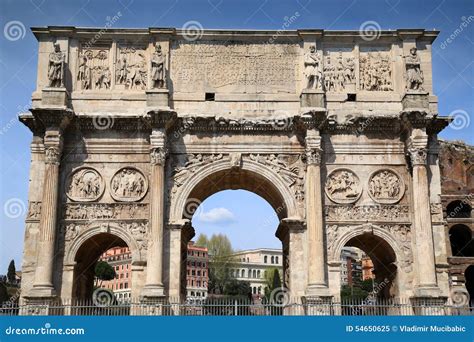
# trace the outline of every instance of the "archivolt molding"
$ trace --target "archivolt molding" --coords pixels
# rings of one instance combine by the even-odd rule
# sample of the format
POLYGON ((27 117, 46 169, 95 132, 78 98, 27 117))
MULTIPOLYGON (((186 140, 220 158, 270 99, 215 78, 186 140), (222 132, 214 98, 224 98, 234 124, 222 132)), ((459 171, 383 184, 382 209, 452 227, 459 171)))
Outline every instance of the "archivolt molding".
POLYGON ((61 233, 64 238, 65 250, 65 264, 74 263, 76 255, 80 247, 89 239, 96 235, 103 233, 107 233, 115 236, 121 239, 126 243, 130 250, 132 255, 132 263, 145 260, 147 248, 148 222, 135 221, 133 222, 112 222, 114 223, 105 222, 99 223, 95 222, 83 224, 77 223, 66 223, 61 226, 61 233))
POLYGON ((170 222, 178 221, 183 218, 183 214, 185 210, 186 203, 192 190, 208 177, 217 172, 238 169, 256 174, 264 178, 275 187, 284 202, 288 217, 295 218, 303 217, 304 207, 304 164, 301 160, 301 155, 251 154, 242 155, 206 154, 192 154, 187 156, 187 162, 182 166, 177 166, 172 176, 173 183, 170 193, 170 222))
POLYGON ((412 271, 413 257, 412 249, 411 226, 408 224, 392 224, 376 225, 368 223, 360 225, 329 225, 327 228, 327 235, 328 257, 329 262, 338 262, 342 249, 350 239, 361 235, 365 233, 369 233, 379 237, 388 243, 395 252, 397 265, 399 267, 407 273, 412 271))

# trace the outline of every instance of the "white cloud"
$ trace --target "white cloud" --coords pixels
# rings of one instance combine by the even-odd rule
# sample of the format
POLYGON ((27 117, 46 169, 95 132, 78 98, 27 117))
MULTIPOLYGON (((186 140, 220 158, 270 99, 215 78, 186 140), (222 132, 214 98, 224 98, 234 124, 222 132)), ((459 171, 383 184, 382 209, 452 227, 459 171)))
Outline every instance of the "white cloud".
POLYGON ((231 223, 236 221, 236 218, 234 214, 229 210, 221 207, 222 208, 214 208, 208 211, 203 211, 199 216, 199 220, 203 222, 214 224, 231 223))

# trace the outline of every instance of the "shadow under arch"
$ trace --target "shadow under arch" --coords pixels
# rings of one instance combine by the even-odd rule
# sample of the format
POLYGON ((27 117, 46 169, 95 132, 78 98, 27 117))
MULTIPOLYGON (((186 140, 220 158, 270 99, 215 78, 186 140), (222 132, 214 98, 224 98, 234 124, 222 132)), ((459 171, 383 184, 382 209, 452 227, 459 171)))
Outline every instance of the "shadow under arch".
POLYGON ((299 218, 303 216, 297 204, 294 193, 280 175, 268 167, 257 162, 245 159, 241 161, 240 167, 231 167, 229 159, 222 159, 224 160, 215 161, 203 167, 197 172, 192 175, 180 188, 175 198, 171 203, 170 218, 170 222, 177 222, 183 219, 191 219, 193 212, 187 211, 187 206, 191 201, 195 206, 200 203, 210 196, 220 191, 234 189, 242 189, 255 193, 267 201, 274 209, 280 220, 284 218, 299 218))

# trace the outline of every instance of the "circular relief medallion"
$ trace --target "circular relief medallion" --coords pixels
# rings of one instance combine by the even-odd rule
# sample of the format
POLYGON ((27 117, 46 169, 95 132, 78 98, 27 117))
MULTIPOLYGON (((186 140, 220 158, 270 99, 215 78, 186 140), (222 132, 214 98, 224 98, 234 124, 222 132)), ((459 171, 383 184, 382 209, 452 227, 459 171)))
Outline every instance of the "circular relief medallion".
POLYGON ((401 177, 395 172, 389 169, 384 169, 375 171, 369 178, 368 187, 368 191, 371 198, 376 202, 383 204, 393 204, 398 202, 403 197, 405 189, 405 185, 401 177))
POLYGON ((356 202, 361 195, 362 191, 360 181, 356 174, 352 171, 348 169, 336 169, 331 172, 328 176, 325 187, 325 191, 327 196, 333 201, 337 203, 352 203, 356 202))
POLYGON ((143 198, 147 191, 148 187, 148 183, 146 178, 141 171, 135 168, 131 167, 120 168, 111 179, 110 190, 111 195, 115 200, 119 201, 130 202, 137 201, 143 198))
POLYGON ((73 171, 69 176, 67 182, 67 197, 73 201, 86 202, 95 201, 101 197, 105 189, 105 184, 102 177, 99 172, 94 169, 87 167, 82 167, 73 171))

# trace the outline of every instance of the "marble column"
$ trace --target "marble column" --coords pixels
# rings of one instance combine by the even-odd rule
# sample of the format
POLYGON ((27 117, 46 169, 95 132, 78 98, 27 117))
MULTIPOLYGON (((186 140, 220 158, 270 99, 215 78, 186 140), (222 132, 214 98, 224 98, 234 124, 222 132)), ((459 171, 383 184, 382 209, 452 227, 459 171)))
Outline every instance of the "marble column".
POLYGON ((48 129, 45 134, 44 140, 45 152, 45 163, 44 178, 42 200, 42 210, 39 227, 39 250, 37 266, 35 272, 35 280, 33 286, 33 295, 37 297, 51 297, 56 295, 53 284, 53 271, 55 256, 54 252, 56 238, 58 189, 59 183, 59 170, 62 146, 62 141, 59 129, 48 129))
POLYGON ((306 144, 306 161, 307 165, 306 170, 306 216, 308 240, 308 259, 308 282, 307 295, 328 295, 328 289, 325 265, 324 226, 321 181, 321 158, 322 154, 321 145, 321 138, 317 130, 313 129, 307 131, 306 144))
POLYGON ((145 297, 164 297, 164 288, 162 279, 163 269, 163 236, 164 214, 164 199, 165 179, 164 170, 167 152, 165 146, 165 135, 162 131, 157 131, 152 134, 151 140, 150 159, 150 228, 148 246, 146 283, 141 294, 145 297))
POLYGON ((435 262, 433 239, 431 219, 429 189, 427 166, 427 137, 417 138, 410 141, 408 146, 408 150, 413 170, 413 209, 414 227, 417 256, 417 271, 418 279, 415 294, 422 297, 435 295, 438 289, 437 286, 435 262))

